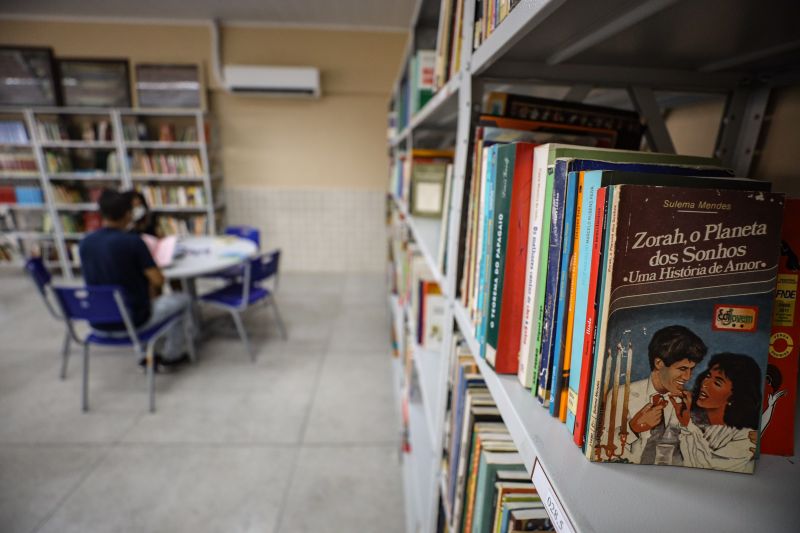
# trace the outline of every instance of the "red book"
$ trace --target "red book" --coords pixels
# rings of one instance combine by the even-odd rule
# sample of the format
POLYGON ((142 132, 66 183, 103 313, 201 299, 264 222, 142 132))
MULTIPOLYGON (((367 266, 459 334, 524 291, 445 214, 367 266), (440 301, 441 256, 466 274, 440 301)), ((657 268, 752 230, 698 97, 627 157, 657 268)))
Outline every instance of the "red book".
POLYGON ((534 144, 526 143, 515 143, 515 153, 512 193, 510 208, 502 294, 502 306, 500 316, 495 364, 495 371, 499 374, 517 374, 518 370, 526 269, 528 236, 532 185, 532 172, 534 144))
POLYGON ((83 212, 84 231, 89 232, 94 231, 98 229, 102 226, 102 215, 98 212, 83 212))
POLYGON ((798 361, 800 349, 800 309, 798 305, 798 291, 800 284, 800 199, 786 199, 785 203, 781 242, 781 254, 778 271, 776 296, 774 302, 768 362, 764 392, 760 449, 762 453, 775 455, 790 456, 794 455, 794 428, 797 393, 798 361))
POLYGON ((597 312, 596 297, 601 254, 603 246, 603 231, 605 223, 606 187, 602 187, 597 190, 592 254, 587 303, 586 322, 584 329, 584 340, 581 364, 575 425, 573 432, 574 441, 579 447, 583 446, 586 429, 588 401, 593 363, 593 353, 597 312))

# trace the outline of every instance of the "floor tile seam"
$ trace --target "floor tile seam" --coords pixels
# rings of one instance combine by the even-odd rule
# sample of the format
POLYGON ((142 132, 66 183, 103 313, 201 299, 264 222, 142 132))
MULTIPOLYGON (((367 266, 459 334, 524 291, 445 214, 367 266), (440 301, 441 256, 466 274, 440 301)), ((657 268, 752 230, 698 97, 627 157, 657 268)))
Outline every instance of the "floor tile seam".
MULTIPOLYGON (((316 367, 312 385, 312 394, 301 423, 299 433, 300 437, 298 447, 295 451, 290 467, 288 480, 283 492, 273 530, 273 533, 279 533, 283 524, 286 508, 294 481, 298 468, 300 456, 306 436, 312 411, 315 403, 318 392, 323 370, 327 356, 333 337, 334 330, 331 328, 326 337, 322 352, 316 367)), ((341 305, 342 294, 338 293, 338 300, 341 305)))
POLYGON ((58 501, 51 511, 36 524, 30 531, 30 533, 37 533, 49 522, 64 505, 68 499, 72 496, 101 465, 112 452, 113 445, 107 445, 107 448, 81 476, 76 482, 58 501))

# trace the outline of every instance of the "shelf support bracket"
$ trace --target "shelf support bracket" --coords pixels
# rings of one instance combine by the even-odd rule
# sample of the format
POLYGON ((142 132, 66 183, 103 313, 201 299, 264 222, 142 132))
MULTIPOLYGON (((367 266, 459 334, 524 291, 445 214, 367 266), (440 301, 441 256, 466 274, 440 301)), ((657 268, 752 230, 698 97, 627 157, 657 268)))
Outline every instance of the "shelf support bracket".
POLYGON ((659 107, 652 90, 641 86, 632 86, 628 88, 628 93, 638 113, 645 121, 646 128, 645 131, 646 140, 652 150, 664 153, 675 153, 675 149, 659 107))
POLYGON ((737 176, 749 176, 754 155, 758 148, 758 143, 771 89, 767 86, 755 87, 738 88, 729 96, 720 126, 715 155, 724 165, 733 169, 737 176))

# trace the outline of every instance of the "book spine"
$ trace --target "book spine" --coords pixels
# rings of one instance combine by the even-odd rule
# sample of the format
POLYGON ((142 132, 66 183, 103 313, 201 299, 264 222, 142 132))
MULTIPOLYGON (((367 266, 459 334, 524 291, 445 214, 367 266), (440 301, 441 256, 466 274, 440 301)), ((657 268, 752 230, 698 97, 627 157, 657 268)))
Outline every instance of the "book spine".
MULTIPOLYGON (((549 253, 549 242, 551 221, 549 215, 552 205, 554 174, 554 168, 550 167, 547 171, 546 186, 544 200, 544 214, 540 231, 541 241, 539 246, 540 254, 537 270, 536 290, 534 300, 534 319, 531 330, 531 348, 534 352, 534 363, 533 367, 534 377, 534 382, 538 381, 538 374, 541 368, 542 340, 542 326, 544 318, 544 301, 549 253)), ((532 383, 532 391, 537 391, 537 383, 532 383)))
POLYGON ((600 408, 602 401, 602 372, 606 342, 605 335, 608 321, 606 320, 610 299, 611 279, 614 268, 616 237, 620 199, 615 197, 619 195, 619 185, 607 188, 607 201, 611 210, 606 225, 606 242, 604 248, 605 263, 598 289, 600 296, 597 320, 597 340, 593 368, 590 401, 587 413, 587 428, 584 449, 585 456, 591 460, 595 458, 595 450, 596 441, 600 434, 598 425, 600 408))
POLYGON ((485 357, 486 330, 488 318, 488 291, 489 285, 488 280, 491 261, 491 238, 494 226, 494 205, 497 147, 489 148, 487 168, 484 205, 485 210, 484 217, 486 221, 483 229, 482 246, 479 252, 479 273, 480 277, 479 286, 478 324, 476 338, 481 348, 480 356, 485 357))
POLYGON ((550 414, 554 416, 558 414, 559 407, 562 403, 562 391, 566 389, 568 374, 564 375, 564 360, 563 339, 566 323, 567 299, 569 291, 570 275, 570 263, 572 255, 574 234, 574 229, 576 222, 576 214, 577 186, 577 173, 569 173, 565 206, 564 225, 562 235, 561 257, 560 257, 557 301, 555 309, 555 331, 552 343, 553 359, 553 376, 551 390, 550 414))
POLYGON ((481 240, 483 236, 481 232, 482 226, 485 222, 484 203, 486 182, 485 177, 486 163, 485 150, 479 145, 476 149, 476 162, 479 172, 475 178, 473 217, 471 222, 470 241, 470 254, 467 290, 467 309, 474 321, 478 312, 476 293, 479 283, 478 279, 480 258, 481 240))
POLYGON ((488 319, 486 337, 486 353, 485 357, 488 363, 494 367, 502 308, 503 285, 505 269, 505 260, 510 217, 510 207, 513 184, 514 152, 516 148, 512 145, 505 145, 498 148, 497 169, 498 174, 495 192, 495 205, 494 226, 492 238, 492 262, 490 271, 489 284, 488 319))
MULTIPOLYGON (((583 172, 583 201, 579 232, 576 290, 574 299, 572 328, 568 332, 571 363, 572 367, 580 370, 583 352, 583 334, 586 317, 586 306, 588 291, 594 231, 596 193, 602 176, 602 171, 583 172)), ((575 409, 577 399, 580 371, 570 373, 568 396, 568 404, 567 425, 570 432, 574 432, 575 409)))
POLYGON ((533 181, 531 195, 531 211, 529 217, 529 227, 527 253, 527 265, 524 289, 524 302, 522 314, 522 322, 518 376, 520 383, 527 388, 533 388, 534 374, 533 361, 531 355, 532 326, 534 321, 534 301, 539 260, 539 252, 541 224, 543 213, 543 199, 546 182, 545 176, 547 151, 540 148, 534 155, 533 181))
POLYGON ((519 366, 519 346, 521 331, 521 322, 526 263, 532 181, 533 145, 526 143, 518 143, 513 145, 516 151, 514 163, 512 196, 509 219, 502 301, 495 367, 496 373, 509 374, 516 374, 519 366))
POLYGON ((555 334, 555 322, 558 285, 559 281, 561 252, 564 228, 565 208, 565 199, 567 183, 566 161, 556 162, 550 216, 549 247, 546 274, 541 348, 543 363, 540 370, 538 389, 538 399, 545 405, 549 405, 552 400, 550 395, 553 375, 560 370, 554 366, 553 349, 553 342, 555 334))
POLYGON ((587 314, 584 332, 583 352, 580 368, 575 367, 579 375, 578 382, 577 397, 573 396, 575 404, 571 406, 571 410, 575 415, 575 422, 573 434, 575 442, 578 446, 582 446, 585 433, 586 423, 587 399, 589 392, 590 375, 593 361, 593 355, 597 314, 597 293, 598 273, 601 265, 603 244, 603 228, 605 223, 606 209, 606 188, 601 187, 597 192, 596 207, 591 265, 591 272, 587 302, 587 314))

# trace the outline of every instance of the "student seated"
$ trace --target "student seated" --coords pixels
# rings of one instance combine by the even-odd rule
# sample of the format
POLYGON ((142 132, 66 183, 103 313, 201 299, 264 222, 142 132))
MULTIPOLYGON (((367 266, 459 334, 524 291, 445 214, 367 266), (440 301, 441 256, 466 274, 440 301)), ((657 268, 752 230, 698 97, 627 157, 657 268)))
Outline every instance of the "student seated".
MULTIPOLYGON (((87 285, 116 285, 121 287, 134 325, 140 331, 150 328, 179 311, 185 311, 191 303, 188 295, 183 293, 160 294, 165 280, 162 273, 156 265, 144 241, 137 235, 128 231, 132 221, 132 210, 131 195, 106 189, 102 193, 98 201, 103 221, 102 227, 88 235, 81 241, 79 249, 84 279, 87 285)), ((160 370, 188 359, 186 352, 183 318, 175 322, 166 335, 163 349, 155 361, 160 370)), ((97 334, 111 336, 127 336, 124 324, 98 324, 91 326, 97 334)))

